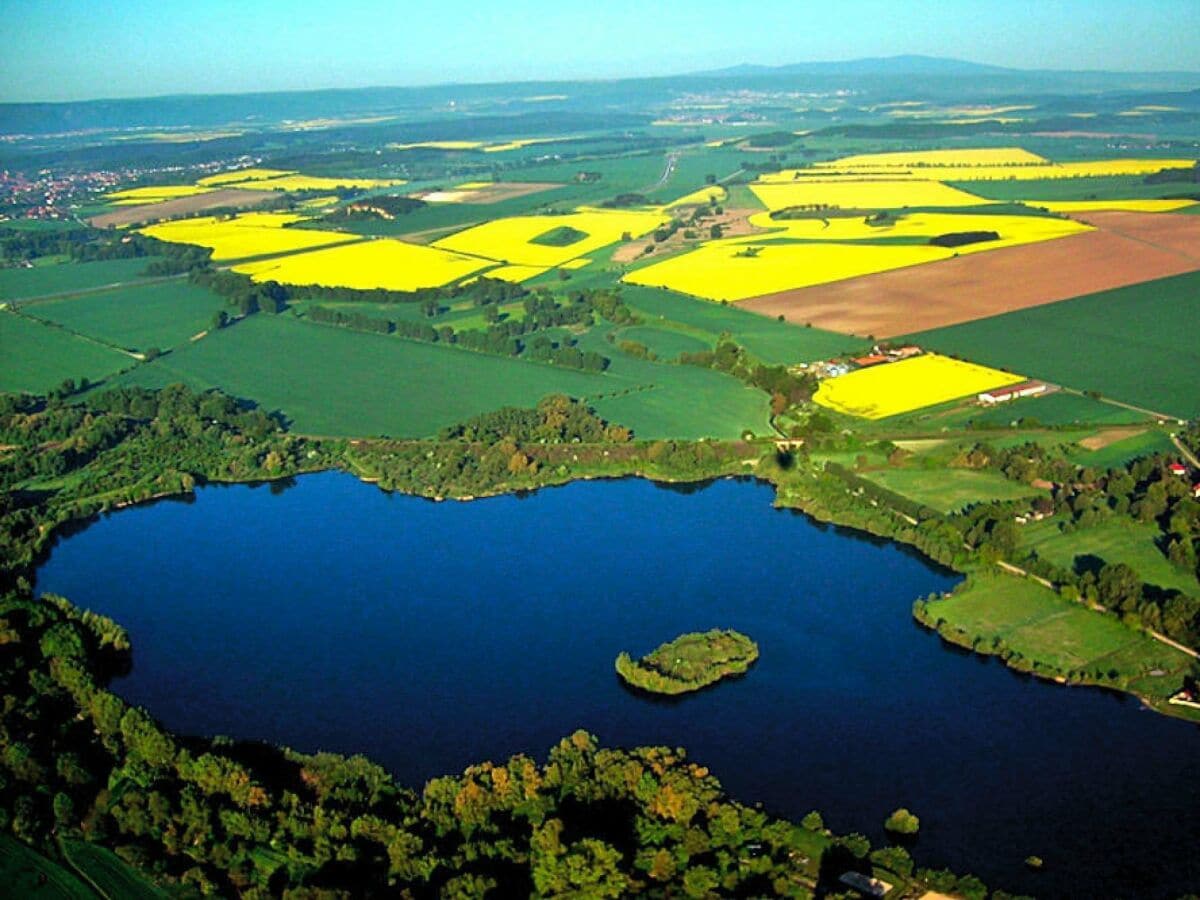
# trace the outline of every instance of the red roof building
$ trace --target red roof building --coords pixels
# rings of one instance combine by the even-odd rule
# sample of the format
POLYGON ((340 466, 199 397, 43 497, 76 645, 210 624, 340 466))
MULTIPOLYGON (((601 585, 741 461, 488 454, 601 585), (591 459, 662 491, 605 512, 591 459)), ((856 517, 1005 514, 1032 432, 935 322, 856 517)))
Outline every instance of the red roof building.
POLYGON ((1177 463, 1171 463, 1168 467, 1168 471, 1172 474, 1180 477, 1187 475, 1188 471, 1187 467, 1181 463, 1175 462, 1177 463))

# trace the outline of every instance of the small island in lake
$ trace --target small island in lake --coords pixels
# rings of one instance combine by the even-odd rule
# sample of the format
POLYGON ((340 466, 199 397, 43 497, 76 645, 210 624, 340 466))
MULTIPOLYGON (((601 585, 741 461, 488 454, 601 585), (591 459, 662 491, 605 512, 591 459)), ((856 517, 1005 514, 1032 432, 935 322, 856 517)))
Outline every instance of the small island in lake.
POLYGON ((621 652, 616 659, 616 671, 625 682, 640 689, 661 694, 675 695, 698 690, 725 678, 745 673, 759 656, 758 645, 744 634, 731 630, 714 629, 703 633, 687 633, 661 645, 657 649, 636 661, 626 652, 621 652))

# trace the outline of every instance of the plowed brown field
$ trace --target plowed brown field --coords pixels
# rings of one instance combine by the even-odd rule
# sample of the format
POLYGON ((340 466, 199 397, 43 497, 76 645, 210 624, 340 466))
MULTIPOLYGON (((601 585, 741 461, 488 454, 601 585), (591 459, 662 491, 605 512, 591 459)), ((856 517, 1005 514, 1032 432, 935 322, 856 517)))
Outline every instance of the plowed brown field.
POLYGON ((1077 218, 1097 227, 1097 231, 1024 246, 1005 248, 847 280, 747 299, 736 305, 773 317, 780 315, 790 321, 840 332, 881 338, 946 326, 1091 293, 1200 269, 1200 216, 1105 212, 1084 214, 1077 218))

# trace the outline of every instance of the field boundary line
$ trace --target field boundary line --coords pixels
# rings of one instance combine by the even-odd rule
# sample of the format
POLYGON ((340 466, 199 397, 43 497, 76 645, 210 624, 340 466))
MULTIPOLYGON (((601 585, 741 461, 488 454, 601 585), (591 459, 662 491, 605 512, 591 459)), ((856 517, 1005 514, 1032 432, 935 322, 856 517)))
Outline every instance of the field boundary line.
POLYGON ((76 298, 128 288, 135 289, 141 287, 165 283, 188 277, 186 272, 177 274, 140 279, 136 281, 115 282, 95 287, 15 299, 7 301, 10 307, 76 298))

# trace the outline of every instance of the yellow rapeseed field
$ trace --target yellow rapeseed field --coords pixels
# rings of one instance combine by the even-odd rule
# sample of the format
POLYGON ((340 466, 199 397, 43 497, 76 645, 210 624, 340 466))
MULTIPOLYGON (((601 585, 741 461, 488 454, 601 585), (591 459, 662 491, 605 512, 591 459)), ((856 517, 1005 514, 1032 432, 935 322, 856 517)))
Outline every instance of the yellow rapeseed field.
MULTIPOLYGON (((933 166, 946 167, 1008 166, 1047 163, 1047 159, 1018 147, 999 148, 952 149, 900 152, 892 152, 852 155, 829 162, 816 163, 817 167, 843 169, 879 167, 900 167, 904 168, 933 166)), ((1010 111, 1027 107, 1006 107, 1002 108, 988 108, 1000 111, 1010 111)))
POLYGON ((572 271, 583 268, 592 263, 591 259, 585 257, 583 258, 579 258, 562 263, 559 268, 572 271))
POLYGON ((1054 212, 1065 213, 1096 211, 1161 212, 1170 212, 1195 205, 1197 201, 1186 199, 1141 199, 1139 200, 1108 200, 1062 201, 1027 200, 1022 202, 1029 206, 1044 208, 1054 212))
POLYGON ((258 178, 242 182, 233 182, 222 185, 228 188, 250 188, 260 190, 300 191, 309 190, 334 190, 340 187, 364 189, 369 189, 401 185, 406 182, 401 179, 383 179, 309 176, 295 173, 268 178, 258 178))
POLYGON ((909 179, 865 179, 859 180, 799 180, 783 183, 755 183, 750 185, 752 191, 767 208, 773 211, 789 207, 817 205, 847 209, 890 209, 911 206, 967 206, 987 203, 983 199, 936 181, 909 179))
POLYGON ((951 250, 925 245, 870 245, 830 242, 762 244, 736 240, 708 242, 695 250, 638 269, 626 275, 623 280, 632 284, 666 288, 706 299, 732 301, 945 259, 953 255, 951 250))
POLYGON ((256 281, 272 280, 287 284, 337 286, 358 289, 386 289, 404 291, 441 286, 482 269, 488 264, 484 261, 393 239, 379 239, 296 254, 276 259, 237 265, 233 271, 249 275, 256 281))
MULTIPOLYGON (((964 213, 931 213, 918 212, 903 214, 888 224, 876 225, 867 224, 864 216, 780 220, 772 219, 769 213, 760 213, 750 217, 751 224, 774 231, 772 238, 781 236, 803 240, 851 241, 905 237, 933 237, 946 234, 976 231, 994 231, 1000 236, 998 240, 976 243, 953 248, 958 253, 971 253, 1053 239, 1092 230, 1089 226, 1072 220, 1053 217, 964 213)), ((768 240, 766 234, 730 239, 744 245, 768 240)))
POLYGON ((390 149, 402 150, 417 149, 463 150, 477 149, 483 145, 481 141, 461 140, 439 140, 404 143, 393 143, 386 145, 390 149))
POLYGON ((708 204, 714 197, 718 203, 723 203, 727 197, 726 189, 718 185, 711 185, 687 194, 668 204, 666 208, 671 209, 687 205, 708 204))
POLYGON ((104 200, 115 205, 136 205, 154 203, 176 198, 192 196, 209 192, 208 188, 191 185, 158 185, 125 189, 104 195, 104 200))
POLYGON ((583 207, 572 214, 548 216, 520 216, 500 219, 470 228, 435 242, 434 246, 452 251, 471 254, 512 265, 548 267, 556 266, 618 241, 627 233, 633 238, 645 235, 668 220, 661 212, 632 210, 603 210, 583 207), (554 246, 532 243, 533 239, 559 228, 571 228, 584 233, 586 237, 565 246, 554 246))
POLYGON ((814 401, 833 410, 868 419, 878 419, 919 409, 1022 381, 1024 377, 935 354, 928 353, 902 361, 874 366, 822 381, 814 397, 814 401))
POLYGON ((184 219, 148 226, 138 230, 142 233, 168 242, 192 244, 212 249, 214 261, 223 261, 290 252, 358 240, 358 236, 334 232, 282 227, 305 217, 294 214, 266 213, 248 213, 232 219, 219 219, 212 217, 184 219))
POLYGON ((196 183, 203 186, 216 186, 241 182, 275 178, 297 173, 291 170, 283 170, 264 168, 247 168, 238 170, 220 173, 199 179, 196 183))

